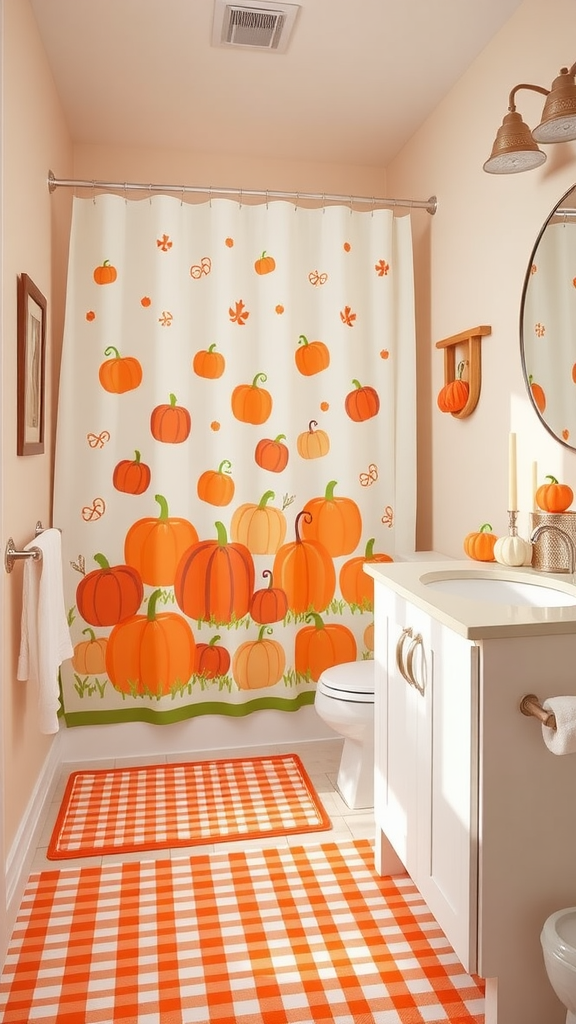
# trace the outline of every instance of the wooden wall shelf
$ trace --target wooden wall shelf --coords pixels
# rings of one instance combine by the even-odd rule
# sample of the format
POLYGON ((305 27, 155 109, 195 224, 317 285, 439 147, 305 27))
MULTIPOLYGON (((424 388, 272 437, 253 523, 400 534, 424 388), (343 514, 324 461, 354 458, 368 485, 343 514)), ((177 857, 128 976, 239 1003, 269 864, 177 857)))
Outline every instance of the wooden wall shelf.
POLYGON ((464 418, 470 415, 477 405, 481 387, 481 350, 480 345, 482 336, 491 335, 491 327, 483 325, 437 342, 435 347, 444 349, 444 385, 448 384, 456 380, 456 346, 461 345, 467 345, 467 354, 465 358, 467 363, 469 392, 467 402, 463 409, 457 412, 451 412, 451 415, 457 418, 464 418))

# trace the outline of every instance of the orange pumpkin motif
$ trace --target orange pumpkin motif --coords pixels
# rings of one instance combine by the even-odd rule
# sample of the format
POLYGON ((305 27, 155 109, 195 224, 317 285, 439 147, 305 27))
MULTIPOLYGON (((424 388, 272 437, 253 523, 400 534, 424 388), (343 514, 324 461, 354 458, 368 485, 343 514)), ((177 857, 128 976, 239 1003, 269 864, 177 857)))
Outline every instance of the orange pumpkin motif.
POLYGON ((209 470, 202 473, 197 482, 197 494, 200 499, 215 506, 226 506, 232 501, 235 491, 235 484, 230 475, 231 463, 227 460, 223 460, 220 464, 217 471, 209 470))
POLYGON ((330 354, 326 345, 320 341, 309 342, 305 335, 300 335, 299 340, 299 346, 295 353, 295 359, 296 365, 300 373, 306 376, 311 376, 319 373, 328 367, 330 363, 330 354))
POLYGON ((263 438, 257 443, 255 451, 255 461, 262 468, 272 472, 281 472, 286 467, 289 457, 289 450, 287 446, 281 442, 287 439, 285 434, 280 434, 274 439, 263 438))
POLYGON ((380 400, 378 394, 374 388, 369 386, 362 386, 359 381, 354 379, 353 382, 355 389, 346 396, 345 403, 345 409, 348 415, 353 421, 360 422, 365 421, 377 415, 380 407, 380 400))
POLYGON ((252 554, 275 554, 283 542, 286 532, 286 519, 282 510, 268 504, 275 496, 274 491, 267 491, 260 500, 259 504, 246 503, 238 507, 233 514, 231 524, 231 536, 233 541, 244 544, 252 554))
POLYGON ((318 426, 317 421, 313 420, 309 422, 308 431, 300 434, 297 438, 297 450, 301 457, 308 460, 320 458, 327 454, 330 449, 330 439, 327 433, 321 429, 315 430, 318 426))
POLYGON ((164 496, 157 494, 155 500, 160 508, 159 517, 143 517, 132 524, 126 534, 124 545, 124 554, 127 565, 134 567, 139 573, 144 583, 157 587, 171 586, 174 582, 177 567, 182 555, 190 546, 198 541, 198 534, 193 524, 184 518, 169 516, 168 504, 164 496))
POLYGON ((492 528, 489 523, 485 523, 480 527, 479 531, 469 533, 465 538, 463 544, 465 553, 471 558, 477 560, 490 562, 495 560, 494 549, 497 538, 492 532, 492 528))
POLYGON ((134 460, 122 460, 116 466, 113 472, 113 485, 118 491, 136 495, 143 493, 147 490, 151 480, 151 471, 149 466, 142 462, 140 452, 136 449, 134 460))
POLYGON ((329 481, 323 497, 315 497, 306 502, 304 511, 310 513, 310 520, 305 519, 301 529, 302 537, 307 540, 313 540, 323 545, 332 558, 352 553, 360 541, 362 530, 362 519, 359 507, 354 500, 344 497, 334 497, 334 491, 338 481, 329 481))
POLYGON ((99 626, 109 626, 114 625, 136 613, 143 599, 143 582, 138 570, 128 564, 111 566, 103 554, 99 553, 93 557, 100 567, 84 576, 76 588, 76 603, 79 615, 89 624, 99 626))
POLYGON ((174 582, 174 589, 176 601, 183 613, 192 619, 227 624, 240 619, 249 612, 254 588, 255 569, 252 555, 243 544, 228 542, 226 529, 223 523, 216 521, 217 541, 200 541, 190 547, 181 557, 174 582))
POLYGON ((274 271, 276 267, 275 259, 264 251, 254 264, 254 269, 258 275, 265 275, 274 271))
POLYGON ((109 679, 115 689, 133 696, 144 696, 156 698, 169 694, 186 685, 193 674, 196 656, 196 646, 194 636, 186 620, 181 615, 171 612, 157 613, 157 603, 162 591, 158 588, 149 597, 146 615, 133 616, 114 627, 109 636, 106 654, 106 667, 109 679))
POLYGON ((283 620, 288 611, 288 601, 285 592, 281 589, 273 586, 273 573, 265 569, 262 574, 263 578, 270 577, 269 587, 258 590, 254 593, 250 609, 250 614, 253 620, 261 624, 266 624, 283 620))
POLYGON ((339 585, 343 599, 352 605, 372 608, 374 601, 374 579, 363 571, 365 563, 381 563, 392 562, 393 558, 385 553, 374 553, 375 538, 370 538, 367 543, 364 556, 355 557, 344 563, 339 573, 339 585))
POLYGON ((103 388, 110 393, 123 393, 138 388, 142 381, 143 372, 140 362, 134 357, 121 357, 119 351, 113 346, 108 346, 105 350, 104 355, 113 357, 101 364, 99 371, 99 379, 103 388))
POLYGON ((568 485, 560 483, 554 476, 547 475, 545 479, 551 483, 541 485, 537 490, 535 496, 535 500, 538 507, 547 512, 554 513, 560 513, 566 511, 572 503, 574 496, 573 491, 568 485))
POLYGON ((199 376, 208 379, 215 379, 219 378, 223 375, 225 368, 225 359, 221 354, 215 351, 216 346, 215 343, 210 345, 208 349, 197 352, 194 357, 192 365, 195 373, 199 376))
POLYGON ((95 268, 93 274, 93 278, 96 284, 103 285, 115 282, 117 278, 117 271, 115 267, 111 265, 109 260, 105 260, 102 265, 95 268))
POLYGON ((469 383, 461 378, 465 367, 465 361, 461 361, 458 366, 456 379, 444 385, 437 396, 437 404, 441 412, 450 413, 460 412, 465 406, 468 400, 469 394, 469 383))
POLYGON ((272 634, 272 630, 262 624, 256 640, 243 643, 237 649, 234 654, 232 664, 232 674, 240 690, 259 689, 273 686, 281 680, 285 668, 286 658, 284 649, 279 642, 265 638, 264 633, 272 634))
POLYGON ((196 659, 194 668, 195 674, 202 676, 207 679, 213 679, 220 676, 225 676, 230 668, 231 660, 229 652, 225 647, 216 644, 222 638, 217 634, 212 638, 208 644, 202 643, 196 645, 196 659))
POLYGON ((185 407, 177 406, 177 400, 174 394, 169 395, 169 404, 160 404, 153 409, 150 419, 150 427, 153 437, 158 441, 175 444, 184 442, 189 436, 191 429, 191 417, 189 412, 185 407))
POLYGON ((267 376, 263 373, 257 373, 251 384, 238 385, 232 392, 231 401, 232 410, 234 417, 242 422, 258 425, 265 422, 269 417, 272 410, 272 397, 267 390, 258 386, 258 381, 267 382, 267 376))
POLYGON ((544 413, 546 406, 546 396, 544 390, 541 385, 533 381, 532 374, 529 378, 530 391, 535 404, 540 413, 544 413))
POLYGON ((364 643, 367 649, 372 652, 374 651, 374 621, 368 625, 364 631, 363 636, 364 643))
POLYGON ((303 540, 300 535, 300 521, 309 522, 311 518, 310 513, 303 510, 296 516, 295 527, 295 542, 284 544, 277 552, 273 566, 273 575, 278 584, 286 593, 289 609, 297 614, 311 611, 323 611, 330 603, 334 597, 336 582, 335 570, 331 557, 323 545, 313 540, 303 540))
POLYGON ((97 675, 106 671, 106 649, 109 640, 105 637, 97 638, 93 629, 89 627, 82 631, 82 635, 88 635, 89 639, 74 646, 74 655, 72 659, 72 668, 80 675, 97 675))
POLYGON ((355 661, 357 656, 357 645, 354 635, 346 626, 339 624, 325 624, 320 615, 314 612, 306 616, 306 621, 311 621, 313 625, 301 628, 295 638, 295 672, 317 681, 323 671, 335 665, 355 661))

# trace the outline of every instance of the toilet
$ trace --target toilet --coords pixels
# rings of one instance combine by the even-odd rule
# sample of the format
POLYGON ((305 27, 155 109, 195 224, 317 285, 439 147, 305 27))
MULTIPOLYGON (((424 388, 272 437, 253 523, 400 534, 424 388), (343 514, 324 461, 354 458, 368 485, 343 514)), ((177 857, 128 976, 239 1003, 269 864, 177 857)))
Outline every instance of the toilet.
POLYGON ((315 708, 320 718, 337 733, 344 737, 344 745, 337 778, 337 789, 350 809, 372 808, 374 798, 374 660, 364 660, 336 665, 324 671, 319 677, 315 697, 315 708))
POLYGON ((556 912, 549 916, 545 922, 540 936, 546 970, 552 987, 559 999, 567 1009, 566 1024, 576 1024, 576 907, 569 907, 556 912))

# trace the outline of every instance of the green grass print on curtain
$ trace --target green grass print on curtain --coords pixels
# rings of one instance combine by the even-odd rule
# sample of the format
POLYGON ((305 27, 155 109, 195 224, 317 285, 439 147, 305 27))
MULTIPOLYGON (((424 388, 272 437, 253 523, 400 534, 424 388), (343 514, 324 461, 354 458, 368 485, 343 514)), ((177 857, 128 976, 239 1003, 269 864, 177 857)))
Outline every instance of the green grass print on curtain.
POLYGON ((110 195, 74 200, 57 431, 54 521, 62 529, 65 599, 76 656, 62 666, 63 707, 67 725, 139 720, 163 723, 208 713, 240 716, 259 708, 294 710, 312 702, 319 673, 332 664, 373 656, 373 584, 362 570, 364 560, 385 561, 413 548, 415 512, 415 356, 411 230, 409 217, 394 218, 390 211, 352 212, 348 208, 300 209, 282 201, 247 207, 226 199, 190 206, 166 195, 135 202, 110 195))

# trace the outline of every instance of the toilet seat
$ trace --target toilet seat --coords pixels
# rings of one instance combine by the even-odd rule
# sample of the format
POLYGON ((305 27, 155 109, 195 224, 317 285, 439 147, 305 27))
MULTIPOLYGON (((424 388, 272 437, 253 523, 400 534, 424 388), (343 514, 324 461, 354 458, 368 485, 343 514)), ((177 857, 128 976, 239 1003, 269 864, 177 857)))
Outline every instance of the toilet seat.
POLYGON ((576 970, 576 907, 569 907, 556 912, 549 916, 542 929, 541 942, 545 951, 554 956, 576 970))
POLYGON ((344 663, 333 666, 322 673, 317 684, 317 690, 332 699, 344 702, 374 704, 374 663, 371 659, 366 661, 344 663))

